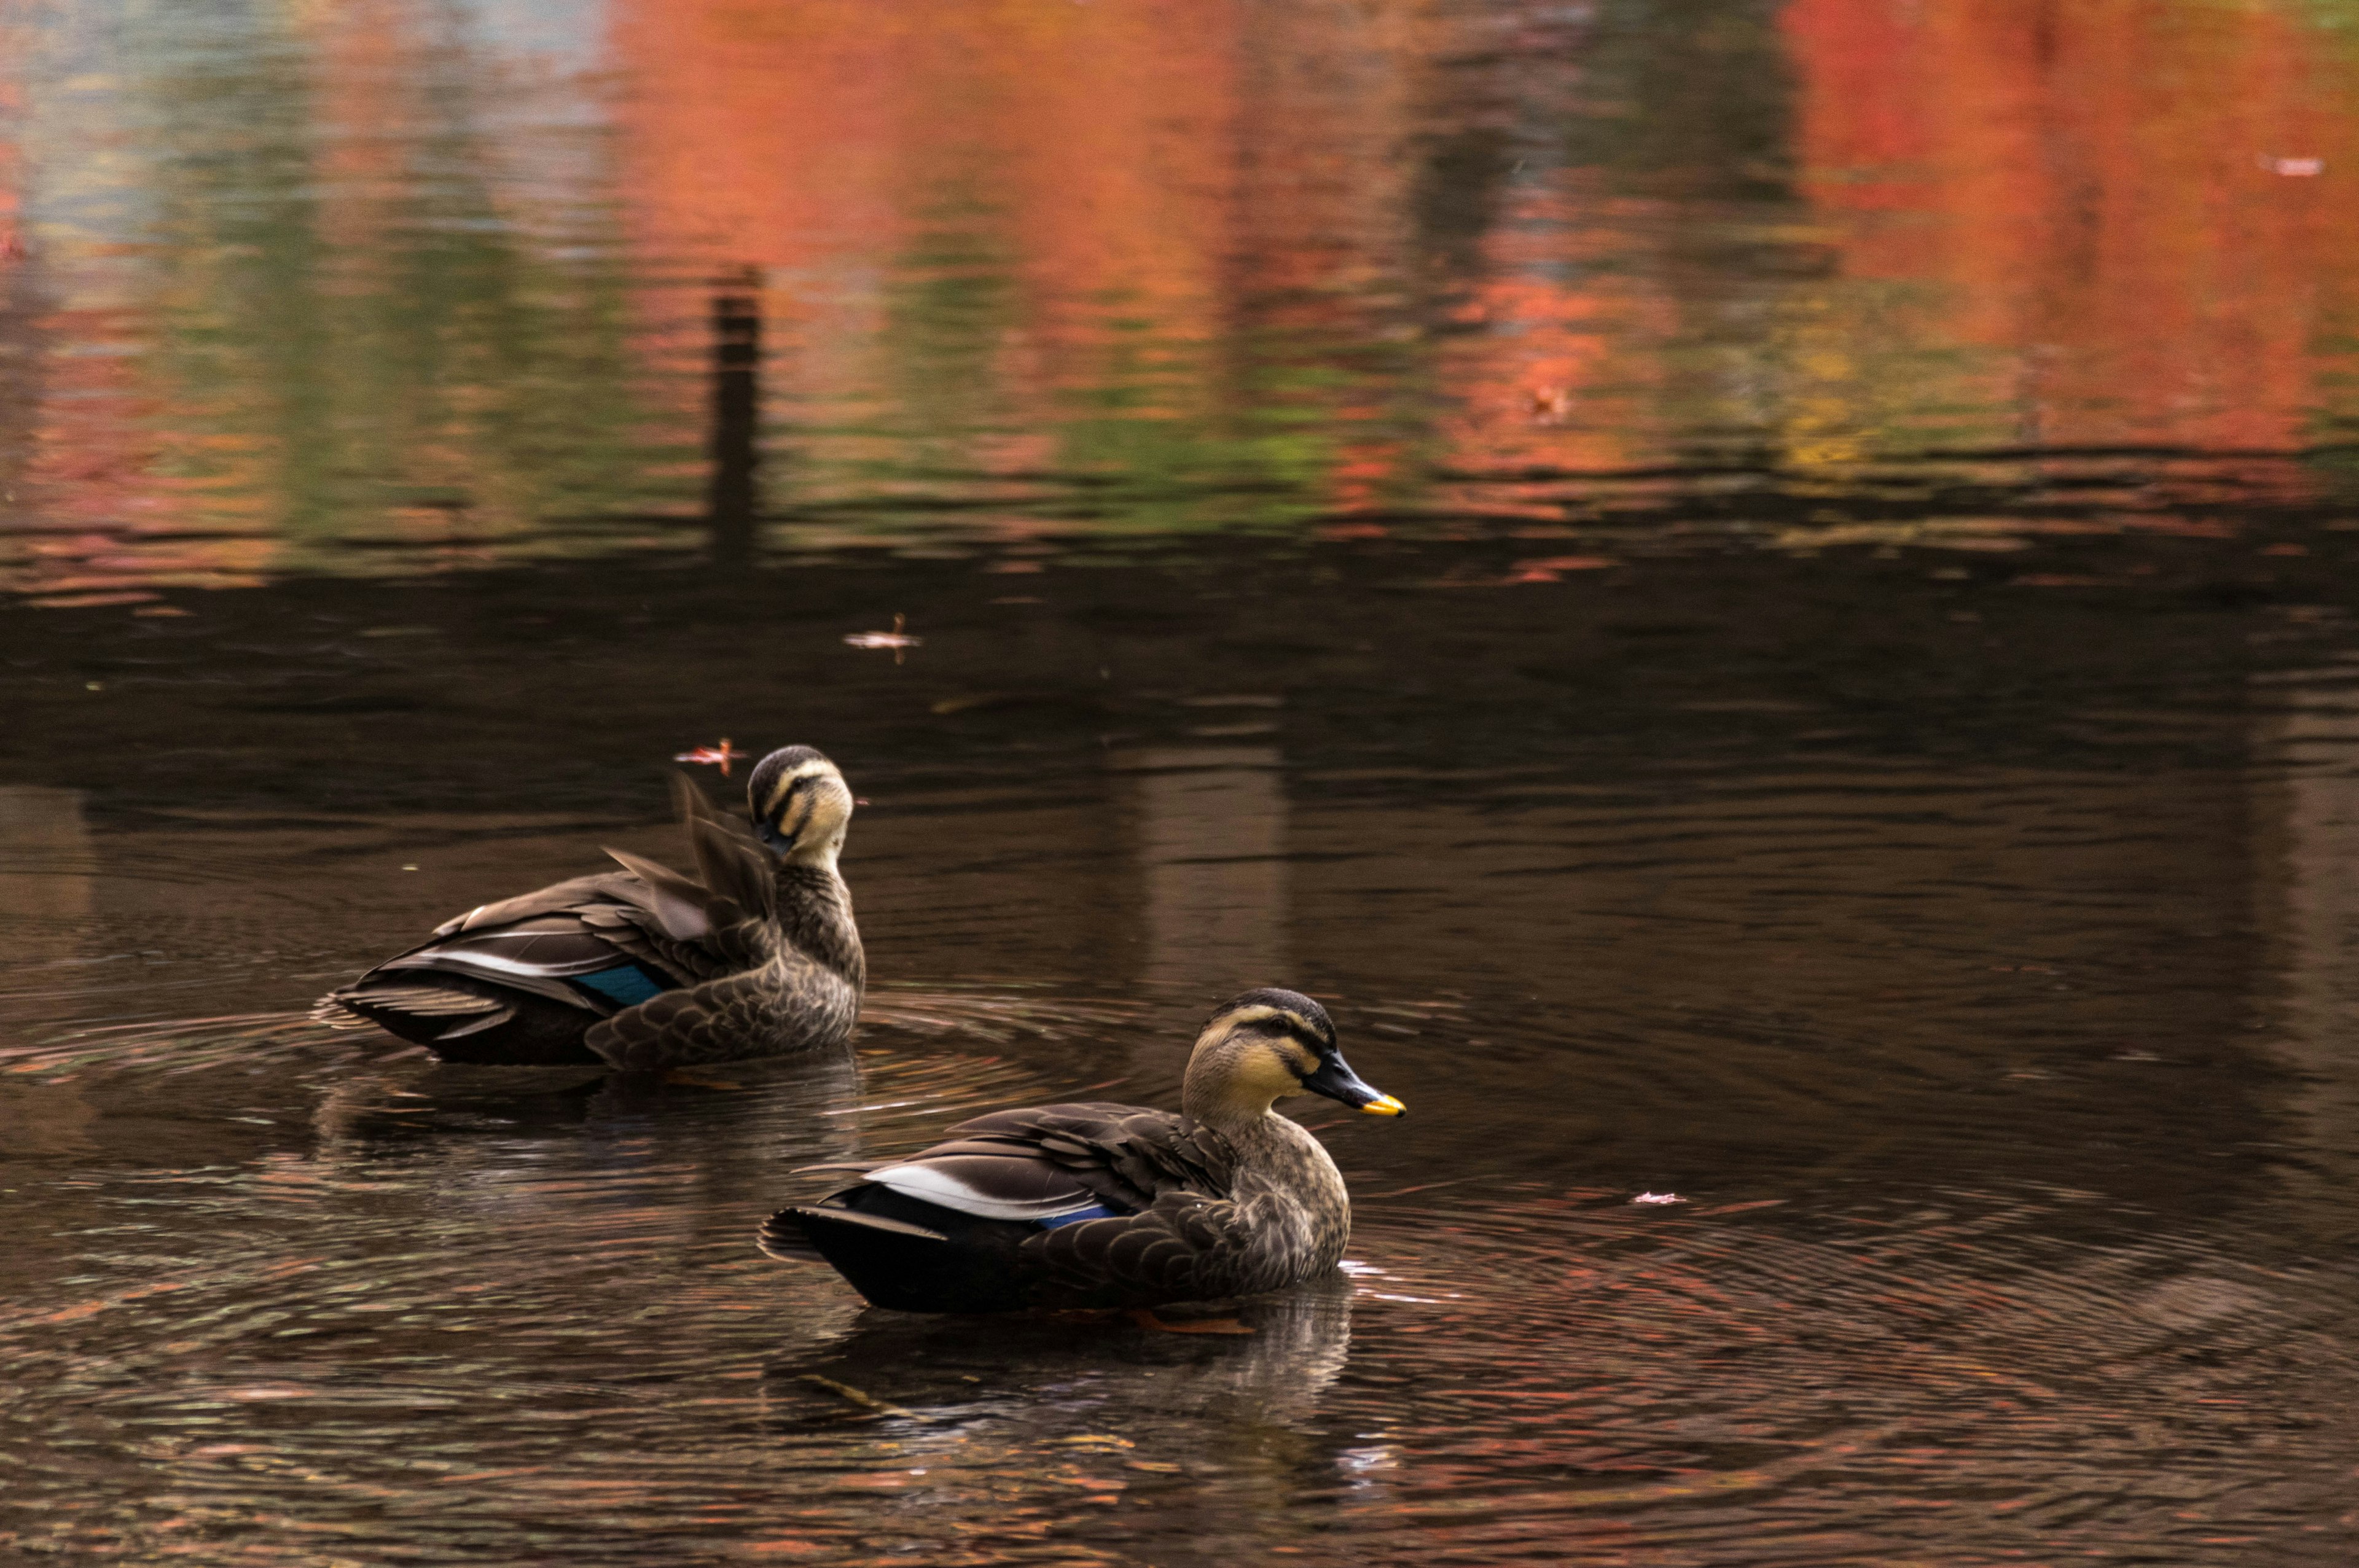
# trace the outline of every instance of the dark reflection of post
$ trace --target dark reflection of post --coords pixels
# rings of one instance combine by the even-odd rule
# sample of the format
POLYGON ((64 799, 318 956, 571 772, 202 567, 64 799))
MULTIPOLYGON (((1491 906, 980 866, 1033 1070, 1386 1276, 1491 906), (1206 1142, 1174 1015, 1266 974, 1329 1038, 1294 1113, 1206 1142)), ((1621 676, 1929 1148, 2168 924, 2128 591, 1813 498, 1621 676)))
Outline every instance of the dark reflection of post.
POLYGON ((2317 1215, 2340 1232, 2347 1225, 2349 1182, 2359 1170, 2359 1054, 2349 1046, 2350 1021, 2359 1010, 2359 695, 2347 670, 2321 671, 2288 683, 2256 736, 2266 769, 2255 816, 2261 849, 2256 859, 2257 909, 2272 935, 2279 1014, 2266 1036, 2288 1069, 2288 1107, 2296 1120, 2301 1157, 2287 1164, 2290 1180, 2315 1202, 2317 1215))
POLYGON ((1287 809, 1277 748, 1259 745, 1207 745, 1152 748, 1117 755, 1113 764, 1131 775, 1130 789, 1147 948, 1142 979, 1159 1003, 1175 1007, 1191 1028, 1212 1004, 1244 989, 1294 982, 1288 968, 1285 849, 1287 809))
POLYGON ((5 911, 6 941, 12 957, 22 963, 80 957, 94 905, 95 849, 84 815, 82 792, 66 789, 0 785, 0 911, 5 911))
POLYGON ((723 564, 742 564, 753 558, 758 503, 757 483, 761 317, 757 271, 750 268, 718 284, 712 305, 713 328, 712 465, 707 510, 713 557, 723 564))
MULTIPOLYGON (((86 820, 82 791, 38 786, 0 786, 0 943, 13 961, 16 985, 37 989, 65 984, 60 975, 41 973, 46 965, 86 957, 98 886, 95 843, 86 820)), ((65 1082, 49 1083, 29 1076, 0 1080, 0 1119, 11 1153, 22 1156, 86 1151, 93 1115, 71 1075, 65 1082)))

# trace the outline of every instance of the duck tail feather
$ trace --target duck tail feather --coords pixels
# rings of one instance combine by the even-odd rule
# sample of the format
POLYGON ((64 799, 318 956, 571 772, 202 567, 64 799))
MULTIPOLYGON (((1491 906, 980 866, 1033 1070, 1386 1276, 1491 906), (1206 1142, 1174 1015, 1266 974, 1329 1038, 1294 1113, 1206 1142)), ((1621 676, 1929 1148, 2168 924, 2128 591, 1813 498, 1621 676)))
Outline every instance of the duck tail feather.
POLYGON ((332 992, 319 999, 313 1005, 309 1015, 310 1021, 332 1029, 349 1031, 374 1029, 378 1027, 374 1022, 347 1004, 341 992, 332 992))
POLYGON ((861 1263, 880 1254, 906 1256, 913 1246, 929 1249, 949 1242, 943 1232, 901 1220, 832 1207, 793 1206, 773 1214, 757 1233, 757 1243, 766 1254, 787 1260, 824 1261, 844 1272, 866 1293, 861 1263))
POLYGON ((798 1209, 786 1209, 771 1216, 757 1229, 756 1239, 758 1249, 766 1256, 781 1261, 824 1264, 827 1259, 810 1241, 799 1222, 798 1209))
POLYGON ((498 997, 429 984, 379 983, 331 992, 315 1006, 312 1018, 340 1029, 367 1025, 383 1028, 417 1043, 438 1044, 498 1028, 516 1018, 516 1005, 498 997))
POLYGON ((837 1208, 793 1206, 773 1214, 757 1231, 757 1245, 765 1254, 782 1260, 824 1262, 843 1270, 846 1260, 839 1255, 847 1240, 861 1251, 880 1245, 891 1251, 904 1252, 913 1244, 928 1248, 948 1242, 944 1233, 908 1222, 837 1208), (822 1238, 837 1242, 835 1249, 827 1248, 822 1238))

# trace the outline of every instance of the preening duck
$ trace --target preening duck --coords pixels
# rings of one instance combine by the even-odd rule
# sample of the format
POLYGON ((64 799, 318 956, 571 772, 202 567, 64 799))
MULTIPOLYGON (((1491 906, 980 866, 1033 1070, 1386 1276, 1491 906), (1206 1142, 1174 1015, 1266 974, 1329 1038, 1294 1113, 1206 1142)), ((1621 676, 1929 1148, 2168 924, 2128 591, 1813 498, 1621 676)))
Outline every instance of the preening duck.
POLYGON ((950 1141, 884 1165, 811 1167, 859 1171, 863 1179, 810 1205, 784 1208, 761 1227, 760 1247, 774 1258, 831 1263, 874 1305, 908 1311, 978 1313, 1036 1307, 1130 1307, 1250 1295, 1283 1289, 1332 1270, 1341 1260, 1350 1234, 1349 1197, 1339 1172, 1319 1140, 1272 1108, 1278 1098, 1313 1092, 1372 1114, 1400 1116, 1406 1108, 1360 1079, 1339 1054, 1332 1022, 1318 1002, 1288 989, 1256 989, 1226 1004, 1204 1025, 1189 1061, 1180 1114, 1119 1104, 1082 1103, 996 1112, 955 1126, 950 1141))
POLYGON ((835 1048, 849 1039, 865 985, 864 956, 838 862, 855 801, 837 767, 814 749, 796 745, 769 753, 747 780, 751 835, 723 821, 691 781, 674 778, 700 876, 695 880, 625 851, 607 849, 622 870, 587 875, 476 909, 438 926, 431 938, 321 1000, 321 1013, 332 1021, 367 1020, 452 1062, 531 1065, 602 1062, 635 1070, 835 1048))

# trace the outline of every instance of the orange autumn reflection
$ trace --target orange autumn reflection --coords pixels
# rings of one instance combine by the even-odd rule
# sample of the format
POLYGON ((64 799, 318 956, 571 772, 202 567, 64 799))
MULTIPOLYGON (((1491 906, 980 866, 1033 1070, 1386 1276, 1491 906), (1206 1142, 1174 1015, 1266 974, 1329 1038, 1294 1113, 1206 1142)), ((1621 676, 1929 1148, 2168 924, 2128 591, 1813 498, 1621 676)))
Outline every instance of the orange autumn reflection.
MULTIPOLYGON (((259 573, 433 568, 693 538, 704 511, 714 280, 760 278, 763 510, 814 548, 950 532, 1046 551, 1053 535, 1305 525, 1355 538, 1436 511, 1540 527, 1600 512, 1595 475, 1636 469, 1657 510, 1691 496, 1698 464, 1847 486, 1869 465, 1941 449, 2162 446, 2203 457, 2328 446, 2351 427, 2359 260, 2359 49, 2312 5, 1808 0, 1691 27, 1651 7, 958 0, 883 8, 841 0, 483 0, 493 27, 411 0, 288 12, 128 37, 122 70, 86 73, 29 44, 0 58, 0 291, 7 295, 5 462, 18 480, 0 582, 52 595, 239 581, 259 573)), ((2282 482, 2314 499, 2328 465, 2307 458, 2282 482)))
MULTIPOLYGON (((618 8, 613 50, 631 72, 620 172, 635 242, 650 258, 770 268, 777 311, 808 319, 796 374, 812 397, 926 403, 992 387, 1016 396, 976 416, 995 424, 1048 416, 1017 389, 1096 383, 1113 373, 1110 316, 1146 318, 1162 345, 1201 343, 1217 336, 1234 134, 1233 23, 1225 8, 1172 4, 1136 6, 1008 5, 929 6, 922 15, 850 3, 760 8, 731 4, 636 4, 618 8), (960 356, 968 375, 960 388, 909 383, 906 339, 925 334, 936 324, 934 351, 960 356)), ((654 325, 675 330, 693 318, 658 308, 654 325)), ((1009 450, 1018 463, 1038 455, 1020 439, 1009 450)), ((693 329, 676 347, 695 351, 693 329)))
POLYGON ((1782 16, 1799 84, 1795 156, 1810 201, 1843 223, 1845 276, 1931 287, 1915 329, 2008 356, 1995 396, 2016 406, 2021 438, 2054 446, 2153 443, 2215 449, 2293 449, 2321 438, 2321 410, 2349 371, 2359 209, 2348 193, 2359 168, 2359 81, 2350 43, 2304 6, 2192 5, 2119 0, 2061 6, 2031 0, 1796 0, 1782 16))
MULTIPOLYGON (((1658 286, 1640 276, 1560 277, 1569 258, 1586 267, 1622 237, 1583 226, 1600 182, 1563 168, 1536 168, 1506 199, 1495 233, 1468 237, 1483 276, 1442 276, 1419 221, 1419 146, 1451 115, 1451 60, 1481 39, 1466 21, 1402 2, 1355 7, 951 3, 886 19, 857 5, 763 10, 706 0, 625 5, 614 23, 614 52, 629 72, 619 176, 636 244, 650 259, 767 268, 770 315, 792 324, 793 349, 773 367, 773 405, 798 425, 804 498, 848 468, 873 492, 886 465, 943 444, 943 460, 985 474, 1060 466, 1149 479, 1204 469, 1276 470, 1304 504, 1349 507, 1400 495, 1437 461, 1584 466, 1627 461, 1650 418, 1630 393, 1653 379, 1643 345, 1667 325, 1658 286), (1537 415, 1536 396, 1567 398, 1580 385, 1579 417, 1537 415)), ((699 351, 694 311, 675 299, 647 308, 647 347, 686 369, 699 351)), ((676 408, 692 409, 699 391, 681 380, 676 408)))

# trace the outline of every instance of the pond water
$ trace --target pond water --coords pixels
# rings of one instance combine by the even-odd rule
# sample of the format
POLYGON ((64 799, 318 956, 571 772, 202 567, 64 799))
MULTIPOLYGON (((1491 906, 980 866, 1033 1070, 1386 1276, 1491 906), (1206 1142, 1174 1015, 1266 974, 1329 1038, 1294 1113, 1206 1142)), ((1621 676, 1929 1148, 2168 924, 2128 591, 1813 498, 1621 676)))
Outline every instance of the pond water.
POLYGON ((2359 882, 2358 15, 2334 4, 1597 4, 376 0, 332 6, 38 0, 0 17, 0 1555, 27 1562, 1083 1563, 2347 1563, 2359 1547, 2359 882), (1172 1104, 1192 1028, 1225 995, 1275 982, 1326 1000, 1354 1066, 1412 1109, 1386 1124, 1307 1101, 1355 1195, 1345 1271, 1243 1309, 1251 1336, 1156 1335, 1124 1321, 917 1319, 867 1309, 830 1273, 762 1259, 751 1235, 814 1161, 910 1151, 983 1108, 1085 1097, 1172 1104), (866 798, 845 860, 877 984, 851 1061, 751 1064, 655 1085, 573 1071, 463 1069, 306 1019, 310 1000, 463 907, 595 867, 607 842, 679 863, 667 760, 720 738, 822 746, 866 798), (914 648, 846 646, 903 617, 914 648))

